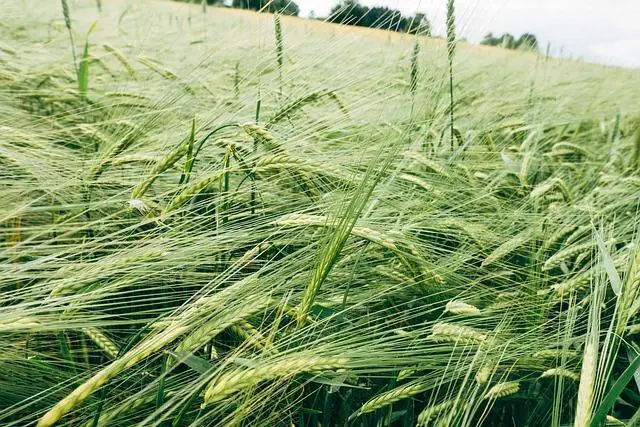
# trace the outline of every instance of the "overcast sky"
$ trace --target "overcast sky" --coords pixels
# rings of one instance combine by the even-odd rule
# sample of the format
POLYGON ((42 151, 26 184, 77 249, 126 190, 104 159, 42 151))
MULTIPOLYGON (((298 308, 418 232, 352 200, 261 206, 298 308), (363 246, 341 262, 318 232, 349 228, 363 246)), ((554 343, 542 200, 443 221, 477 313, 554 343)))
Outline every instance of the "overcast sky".
MULTIPOLYGON (((488 31, 498 34, 508 32, 518 36, 525 32, 535 33, 544 47, 550 41, 554 53, 572 57, 594 62, 631 67, 640 67, 640 0, 456 0, 458 33, 472 42, 479 42, 488 31)), ((443 25, 445 21, 446 0, 361 0, 362 4, 387 6, 401 10, 405 14, 410 15, 418 11, 426 12, 437 34, 444 34, 443 25)), ((330 9, 338 0, 295 0, 300 7, 302 16, 306 16, 313 10, 316 16, 327 16, 330 9)))

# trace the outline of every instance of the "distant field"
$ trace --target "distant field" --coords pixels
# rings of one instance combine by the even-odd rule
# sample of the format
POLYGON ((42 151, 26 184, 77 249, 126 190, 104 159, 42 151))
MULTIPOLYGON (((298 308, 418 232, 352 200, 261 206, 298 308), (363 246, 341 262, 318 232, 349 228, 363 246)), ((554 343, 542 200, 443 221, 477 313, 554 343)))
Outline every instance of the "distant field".
POLYGON ((555 426, 638 425, 640 421, 640 318, 640 71, 592 65, 526 53, 458 43, 453 70, 454 105, 452 125, 446 40, 222 8, 158 1, 108 1, 68 0, 68 22, 59 1, 0 0, 0 383, 0 425, 134 426, 555 426))

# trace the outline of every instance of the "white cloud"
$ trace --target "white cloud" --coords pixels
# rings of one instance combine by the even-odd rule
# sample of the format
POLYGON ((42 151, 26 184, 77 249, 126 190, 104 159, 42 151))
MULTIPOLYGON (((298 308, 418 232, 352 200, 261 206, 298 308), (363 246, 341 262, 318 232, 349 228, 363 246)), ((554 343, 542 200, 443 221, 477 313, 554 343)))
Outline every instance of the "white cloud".
POLYGON ((640 39, 631 39, 629 40, 622 40, 600 43, 589 46, 589 50, 591 55, 585 58, 603 63, 628 67, 635 67, 640 68, 640 55, 637 54, 640 52, 640 39))
MULTIPOLYGON (((527 32, 535 33, 543 45, 550 41, 554 53, 562 50, 565 54, 607 64, 640 67, 640 51, 637 44, 640 39, 640 26, 636 24, 640 13, 640 1, 636 0, 457 0, 456 5, 460 36, 477 43, 488 31, 498 34, 508 32, 517 35, 527 32)), ((382 5, 396 8, 408 15, 423 10, 432 22, 436 33, 442 34, 444 30, 446 0, 361 0, 362 5, 382 5)), ((303 15, 308 15, 311 10, 315 11, 316 16, 326 16, 337 0, 296 0, 300 7, 303 15)))

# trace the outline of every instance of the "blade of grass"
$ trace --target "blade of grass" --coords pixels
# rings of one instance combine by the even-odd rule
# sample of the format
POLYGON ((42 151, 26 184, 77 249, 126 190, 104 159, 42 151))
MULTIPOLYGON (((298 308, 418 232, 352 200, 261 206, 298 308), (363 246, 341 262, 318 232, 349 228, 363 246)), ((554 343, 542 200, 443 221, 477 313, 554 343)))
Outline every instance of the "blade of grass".
POLYGON ((605 419, 608 413, 626 386, 633 377, 635 372, 640 366, 640 355, 638 355, 618 378, 600 404, 594 413, 594 414, 589 425, 592 427, 599 427, 605 419))

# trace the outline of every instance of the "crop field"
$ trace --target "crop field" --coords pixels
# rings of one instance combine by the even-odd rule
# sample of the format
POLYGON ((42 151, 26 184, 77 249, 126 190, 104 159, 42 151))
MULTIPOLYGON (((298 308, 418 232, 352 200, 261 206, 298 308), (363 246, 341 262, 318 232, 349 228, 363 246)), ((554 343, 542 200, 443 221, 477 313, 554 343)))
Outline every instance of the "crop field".
MULTIPOLYGON (((551 58, 542 53, 513 51, 424 37, 223 8, 158 1, 0 0, 0 426, 323 426, 640 426, 640 71, 551 58)), ((465 22, 450 20, 448 29, 462 31, 465 22)))

